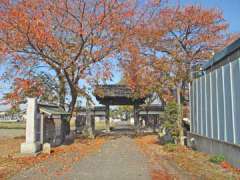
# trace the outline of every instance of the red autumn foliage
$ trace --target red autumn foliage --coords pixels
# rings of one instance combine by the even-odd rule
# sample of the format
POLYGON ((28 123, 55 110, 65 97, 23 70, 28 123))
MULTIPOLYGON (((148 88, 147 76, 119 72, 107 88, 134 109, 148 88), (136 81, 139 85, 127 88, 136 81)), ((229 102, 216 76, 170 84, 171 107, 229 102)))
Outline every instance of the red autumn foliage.
POLYGON ((171 176, 167 173, 163 171, 159 171, 155 170, 151 172, 151 174, 152 180, 173 180, 176 179, 172 176, 171 176))
MULTIPOLYGON (((87 96, 86 82, 83 87, 79 85, 80 81, 84 81, 90 83, 98 81, 101 77, 97 76, 93 72, 96 64, 102 63, 101 69, 102 73, 98 74, 102 76, 103 79, 110 78, 109 69, 104 62, 112 60, 112 57, 120 51, 118 51, 125 38, 126 32, 130 29, 129 22, 135 15, 135 5, 133 1, 103 0, 99 1, 93 0, 87 0, 77 1, 53 0, 11 1, 0 0, 0 55, 5 63, 12 65, 14 69, 27 69, 34 65, 45 66, 55 73, 58 78, 60 86, 59 91, 60 103, 64 105, 65 97, 69 95, 71 103, 69 108, 71 113, 76 103, 77 96, 87 96), (69 91, 65 90, 69 87, 69 91)), ((21 78, 24 75, 20 73, 21 78)))
POLYGON ((20 102, 24 100, 25 97, 37 97, 41 96, 44 92, 44 85, 40 82, 36 80, 17 78, 14 81, 13 88, 12 92, 5 95, 5 99, 11 104, 13 108, 20 102))
POLYGON ((239 174, 240 172, 240 168, 233 167, 231 164, 225 161, 224 161, 222 162, 221 162, 220 166, 223 168, 228 170, 239 174))
POLYGON ((185 88, 184 87, 189 81, 191 66, 201 61, 209 60, 213 54, 221 49, 239 36, 228 33, 227 34, 228 24, 224 19, 223 14, 217 9, 210 9, 195 5, 179 7, 167 6, 168 5, 163 6, 162 3, 153 3, 151 6, 152 14, 151 18, 144 21, 137 26, 136 27, 134 33, 128 41, 132 48, 128 47, 126 55, 128 61, 123 65, 125 81, 134 91, 141 95, 144 94, 149 93, 149 91, 158 91, 167 100, 172 100, 173 90, 178 84, 182 84, 182 94, 185 94, 185 88))

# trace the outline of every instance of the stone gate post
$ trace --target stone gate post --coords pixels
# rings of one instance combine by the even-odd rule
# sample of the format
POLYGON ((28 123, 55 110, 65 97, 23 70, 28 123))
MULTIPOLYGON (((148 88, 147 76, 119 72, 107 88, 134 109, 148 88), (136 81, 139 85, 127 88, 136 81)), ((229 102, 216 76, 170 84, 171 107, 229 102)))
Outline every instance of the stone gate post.
POLYGON ((26 132, 25 143, 22 143, 21 146, 21 153, 28 154, 33 154, 39 151, 41 147, 41 146, 40 142, 37 142, 36 139, 36 129, 39 129, 35 126, 40 123, 37 123, 37 99, 35 98, 27 98, 27 103, 26 120, 26 132))

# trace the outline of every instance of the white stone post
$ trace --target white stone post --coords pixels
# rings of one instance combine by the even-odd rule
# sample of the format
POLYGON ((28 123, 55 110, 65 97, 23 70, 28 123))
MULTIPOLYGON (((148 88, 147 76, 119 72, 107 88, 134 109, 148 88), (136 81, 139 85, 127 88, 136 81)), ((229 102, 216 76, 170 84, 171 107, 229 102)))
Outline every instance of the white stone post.
POLYGON ((35 98, 27 98, 27 102, 26 127, 26 138, 25 136, 26 142, 21 144, 21 153, 28 154, 33 154, 39 151, 41 147, 40 142, 36 142, 36 131, 37 127, 36 129, 37 114, 37 99, 35 98))

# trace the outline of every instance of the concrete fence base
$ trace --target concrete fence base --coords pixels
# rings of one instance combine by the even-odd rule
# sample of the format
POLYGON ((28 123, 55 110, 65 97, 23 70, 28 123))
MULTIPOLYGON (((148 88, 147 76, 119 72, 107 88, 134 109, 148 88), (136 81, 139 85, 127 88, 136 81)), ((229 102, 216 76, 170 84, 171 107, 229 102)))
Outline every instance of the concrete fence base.
POLYGON ((210 154, 221 155, 219 154, 224 155, 226 161, 230 163, 234 166, 240 168, 240 146, 235 144, 233 144, 218 140, 209 138, 207 137, 201 136, 197 134, 192 133, 188 133, 188 146, 192 147, 192 148, 202 152, 205 152, 210 154))

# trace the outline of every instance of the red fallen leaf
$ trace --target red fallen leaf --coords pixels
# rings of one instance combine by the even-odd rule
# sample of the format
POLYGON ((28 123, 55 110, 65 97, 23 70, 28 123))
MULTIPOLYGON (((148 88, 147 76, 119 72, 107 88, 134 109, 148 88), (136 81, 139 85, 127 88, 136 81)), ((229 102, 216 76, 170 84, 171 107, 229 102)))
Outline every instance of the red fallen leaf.
POLYGON ((228 163, 224 161, 219 165, 223 168, 226 169, 230 169, 231 167, 232 166, 228 163))
POLYGON ((57 171, 55 174, 55 176, 61 176, 62 174, 62 173, 57 171))
MULTIPOLYGON (((48 159, 49 159, 50 163, 52 160, 56 161, 62 165, 62 168, 58 171, 54 172, 55 175, 58 176, 62 174, 71 170, 70 166, 69 167, 66 165, 70 165, 79 160, 83 157, 87 155, 89 153, 99 150, 101 146, 102 145, 109 139, 107 138, 96 138, 96 139, 89 141, 84 140, 85 144, 81 143, 81 141, 75 143, 71 145, 66 146, 62 146, 54 148, 50 155, 42 154, 37 155, 39 156, 33 157, 21 157, 7 156, 9 153, 3 158, 0 156, 0 162, 2 159, 8 161, 7 164, 6 169, 4 169, 4 170, 0 168, 0 179, 5 179, 10 176, 21 170, 27 169, 33 165, 31 164, 37 164, 48 159), (77 152, 76 156, 72 158, 66 158, 66 157, 62 155, 68 153, 74 153, 72 152, 77 152)), ((14 140, 13 142, 11 141, 7 143, 0 144, 0 148, 2 151, 2 147, 6 149, 9 149, 10 144, 16 144, 20 140, 14 140)), ((45 174, 49 173, 47 169, 44 166, 39 168, 39 171, 45 174)), ((0 163, 0 167, 2 165, 1 162, 0 163)), ((17 152, 18 150, 19 149, 15 150, 17 152)))
POLYGON ((41 173, 47 174, 48 172, 48 168, 44 167, 41 167, 40 169, 41 173))
POLYGON ((159 179, 164 180, 169 180, 176 179, 174 177, 163 171, 160 171, 154 170, 151 172, 151 176, 153 180, 161 180, 159 179))

